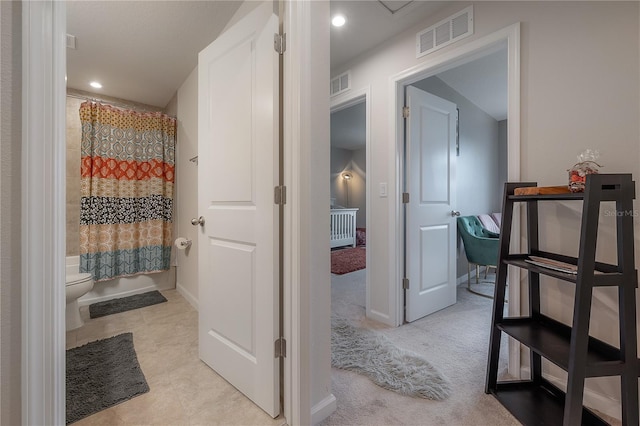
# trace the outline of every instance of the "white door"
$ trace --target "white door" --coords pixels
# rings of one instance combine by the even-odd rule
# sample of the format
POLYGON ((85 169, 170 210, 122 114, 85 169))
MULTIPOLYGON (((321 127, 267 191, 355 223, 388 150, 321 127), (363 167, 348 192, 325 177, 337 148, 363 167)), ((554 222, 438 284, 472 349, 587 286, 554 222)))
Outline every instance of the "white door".
POLYGON ((454 212, 456 204, 455 195, 456 134, 457 108, 455 104, 411 86, 406 88, 406 104, 409 108, 409 116, 406 120, 406 190, 409 194, 409 202, 406 206, 406 233, 405 238, 406 276, 409 281, 409 287, 406 291, 405 321, 411 322, 456 303, 456 258, 455 253, 457 229, 454 212))
POLYGON ((278 56, 273 47, 274 33, 278 33, 278 19, 272 12, 272 2, 265 2, 222 35, 200 53, 198 68, 198 194, 199 212, 203 220, 199 237, 199 351, 201 359, 270 415, 274 417, 279 414, 279 361, 274 354, 274 343, 279 336, 278 207, 274 203, 274 189, 278 184, 278 56))

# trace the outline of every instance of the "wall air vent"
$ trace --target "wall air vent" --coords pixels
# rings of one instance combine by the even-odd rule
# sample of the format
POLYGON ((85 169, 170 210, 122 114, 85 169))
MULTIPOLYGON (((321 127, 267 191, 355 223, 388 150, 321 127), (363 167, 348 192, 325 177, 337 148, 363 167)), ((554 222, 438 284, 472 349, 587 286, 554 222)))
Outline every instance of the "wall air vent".
POLYGON ((473 6, 469 6, 461 11, 435 24, 416 34, 416 59, 430 53, 473 34, 474 29, 473 24, 473 6))
POLYGON ((330 96, 334 96, 344 92, 350 89, 351 83, 350 71, 348 71, 332 79, 330 83, 330 96))

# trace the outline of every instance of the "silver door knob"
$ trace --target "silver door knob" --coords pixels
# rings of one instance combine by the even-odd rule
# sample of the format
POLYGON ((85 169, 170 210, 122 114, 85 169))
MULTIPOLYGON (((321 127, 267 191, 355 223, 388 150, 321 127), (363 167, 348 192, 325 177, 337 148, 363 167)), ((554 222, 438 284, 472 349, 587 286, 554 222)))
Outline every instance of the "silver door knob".
POLYGON ((458 211, 454 210, 452 210, 450 214, 451 214, 452 217, 458 217, 462 214, 458 211))
POLYGON ((196 219, 196 218, 191 219, 191 224, 194 226, 199 226, 197 225, 204 226, 205 220, 203 216, 200 216, 200 217, 196 219))

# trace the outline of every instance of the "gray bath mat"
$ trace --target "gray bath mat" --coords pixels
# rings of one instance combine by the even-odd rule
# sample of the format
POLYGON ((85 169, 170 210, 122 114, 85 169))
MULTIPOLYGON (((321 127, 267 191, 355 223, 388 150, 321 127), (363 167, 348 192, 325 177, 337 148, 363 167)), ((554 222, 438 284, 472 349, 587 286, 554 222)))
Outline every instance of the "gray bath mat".
POLYGON ((168 301, 160 292, 156 290, 136 295, 91 304, 89 308, 90 318, 96 318, 104 316, 123 312, 165 302, 168 301))
POLYGON ((344 319, 332 318, 331 347, 331 364, 335 367, 353 371, 368 377, 376 384, 389 390, 405 395, 436 400, 443 400, 451 394, 450 382, 428 362, 424 357, 397 347, 383 335, 372 330, 357 328, 344 319))
POLYGON ((66 423, 69 424, 134 397, 149 391, 149 387, 137 359, 133 344, 133 338, 132 333, 125 333, 111 338, 95 341, 79 347, 66 350, 66 423))

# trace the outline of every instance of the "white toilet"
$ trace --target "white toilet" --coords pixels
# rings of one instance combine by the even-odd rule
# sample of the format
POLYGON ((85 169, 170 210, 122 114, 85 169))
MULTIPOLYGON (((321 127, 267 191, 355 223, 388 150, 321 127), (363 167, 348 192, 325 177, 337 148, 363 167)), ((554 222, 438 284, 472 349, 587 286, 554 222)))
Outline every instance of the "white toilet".
POLYGON ((84 323, 80 315, 78 299, 92 289, 94 284, 93 281, 92 274, 88 273, 76 273, 66 275, 66 330, 69 331, 81 327, 84 323))

